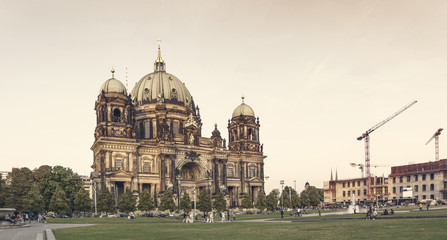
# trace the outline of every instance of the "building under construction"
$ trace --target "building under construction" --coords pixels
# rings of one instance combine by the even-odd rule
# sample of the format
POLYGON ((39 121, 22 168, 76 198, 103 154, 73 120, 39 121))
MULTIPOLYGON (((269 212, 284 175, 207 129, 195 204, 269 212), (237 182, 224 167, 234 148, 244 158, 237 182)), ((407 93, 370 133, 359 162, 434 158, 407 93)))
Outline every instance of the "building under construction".
MULTIPOLYGON (((350 203, 354 195, 355 202, 366 202, 368 199, 368 190, 367 177, 347 179, 339 180, 337 176, 334 180, 326 181, 323 188, 324 194, 324 201, 326 204, 331 203, 350 203)), ((381 176, 383 177, 371 176, 369 185, 370 189, 371 199, 375 200, 380 202, 387 201, 392 198, 389 191, 388 177, 381 176)))
POLYGON ((415 202, 428 199, 433 200, 447 200, 447 159, 441 159, 439 161, 397 166, 391 168, 391 173, 389 176, 391 182, 390 187, 393 199, 401 200, 403 199, 415 202))
MULTIPOLYGON (((396 204, 407 201, 411 203, 427 200, 438 200, 447 201, 447 159, 442 159, 437 161, 391 167, 391 174, 387 177, 378 177, 374 176, 370 177, 370 190, 371 196, 369 200, 381 202, 391 201, 396 204)), ((324 200, 325 204, 334 203, 350 203, 352 200, 352 194, 354 193, 356 202, 363 202, 367 201, 367 177, 347 179, 339 180, 337 176, 334 181, 331 175, 331 180, 324 182, 324 200)))

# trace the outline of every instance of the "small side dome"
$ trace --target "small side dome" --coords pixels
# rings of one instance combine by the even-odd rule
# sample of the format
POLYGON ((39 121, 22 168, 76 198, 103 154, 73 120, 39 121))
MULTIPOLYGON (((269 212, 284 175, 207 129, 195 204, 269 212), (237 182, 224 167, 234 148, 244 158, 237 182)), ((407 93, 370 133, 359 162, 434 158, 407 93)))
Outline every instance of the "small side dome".
POLYGON ((125 95, 127 95, 127 91, 124 85, 118 80, 114 78, 110 78, 112 79, 109 79, 103 83, 100 89, 100 93, 102 93, 104 91, 106 93, 122 93, 125 95))
POLYGON ((232 117, 236 117, 241 115, 246 116, 250 116, 255 117, 255 114, 252 108, 248 105, 244 103, 244 97, 242 97, 242 104, 237 107, 233 112, 232 117))

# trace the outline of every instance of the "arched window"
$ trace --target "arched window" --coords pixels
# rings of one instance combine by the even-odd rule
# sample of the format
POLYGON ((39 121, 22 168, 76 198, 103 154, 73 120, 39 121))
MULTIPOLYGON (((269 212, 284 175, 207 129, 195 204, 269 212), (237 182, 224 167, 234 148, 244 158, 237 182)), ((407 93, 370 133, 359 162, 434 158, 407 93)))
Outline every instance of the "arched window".
POLYGON ((143 164, 143 172, 145 173, 149 173, 151 171, 150 167, 150 163, 147 161, 146 160, 143 164))
POLYGON ((149 139, 150 137, 150 123, 149 121, 145 121, 144 124, 144 137, 145 139, 149 139))
POLYGON ((121 111, 117 108, 116 108, 113 113, 113 122, 120 122, 121 118, 121 111))
POLYGON ((173 132, 174 136, 175 134, 179 134, 179 122, 177 121, 173 121, 173 132))
POLYGON ((227 176, 230 177, 234 177, 234 169, 232 166, 228 168, 228 171, 227 176))
POLYGON ((255 177, 256 173, 256 169, 255 166, 251 165, 250 167, 249 165, 249 177, 255 177))
POLYGON ((116 170, 122 170, 123 168, 123 161, 121 160, 116 160, 115 162, 115 166, 116 170))

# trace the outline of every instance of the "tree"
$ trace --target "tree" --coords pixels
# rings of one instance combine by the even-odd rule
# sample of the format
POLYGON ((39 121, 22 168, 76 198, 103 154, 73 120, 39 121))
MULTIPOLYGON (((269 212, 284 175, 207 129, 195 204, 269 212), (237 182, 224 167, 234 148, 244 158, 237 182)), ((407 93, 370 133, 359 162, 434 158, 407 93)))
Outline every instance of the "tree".
POLYGON ((126 192, 123 194, 119 204, 120 211, 124 212, 127 214, 129 214, 129 212, 132 212, 136 210, 136 197, 134 196, 129 188, 126 188, 126 192))
POLYGON ((92 207, 92 201, 89 196, 89 193, 84 189, 82 188, 75 194, 74 199, 74 209, 75 213, 91 211, 92 207))
POLYGON ((263 192, 258 195, 258 198, 255 204, 255 207, 261 210, 265 210, 263 209, 267 208, 267 204, 266 197, 264 192, 263 192))
POLYGON ((150 211, 155 209, 154 203, 152 199, 148 190, 144 190, 140 196, 140 197, 138 205, 138 209, 141 211, 150 211))
POLYGON ((31 170, 25 167, 26 168, 13 168, 11 172, 8 176, 10 194, 7 200, 9 202, 8 206, 15 208, 18 211, 23 211, 24 206, 23 202, 31 188, 33 182, 33 178, 31 174, 31 170))
POLYGON ((211 199, 207 191, 203 190, 205 191, 200 191, 198 198, 197 208, 201 211, 205 213, 210 212, 212 204, 211 203, 211 199))
POLYGON ((43 165, 33 170, 32 174, 34 181, 34 182, 39 188, 39 190, 41 193, 42 194, 44 190, 45 184, 46 179, 48 179, 52 171, 52 167, 47 165, 43 165))
POLYGON ((216 196, 218 197, 214 200, 213 207, 219 212, 221 212, 226 210, 226 202, 224 197, 222 193, 220 193, 216 196))
POLYGON ((64 215, 71 212, 71 208, 69 206, 69 201, 66 197, 65 193, 61 186, 57 186, 55 191, 50 201, 49 210, 56 212, 60 214, 64 215))
POLYGON ((266 199, 267 209, 271 211, 277 208, 279 192, 278 190, 273 190, 267 195, 266 199))
POLYGON ((42 166, 43 169, 40 171, 44 172, 45 178, 43 182, 43 195, 46 206, 48 208, 50 200, 51 200, 52 196, 55 191, 57 185, 61 186, 64 191, 69 202, 69 206, 73 212, 74 210, 74 196, 83 186, 81 178, 69 168, 67 168, 60 166, 54 166, 51 172, 48 173, 48 168, 42 166))
POLYGON ((44 203, 43 198, 39 190, 39 188, 37 184, 33 184, 30 191, 29 191, 27 196, 24 200, 24 211, 27 212, 36 214, 44 212, 44 203))
POLYGON ((300 205, 300 201, 299 197, 297 193, 292 187, 288 186, 286 186, 280 197, 280 205, 285 207, 288 208, 292 208, 297 207, 300 205), (281 201, 283 201, 282 205, 281 202, 281 201))
POLYGON ((163 194, 160 200, 160 205, 159 209, 163 211, 167 210, 172 211, 175 209, 175 204, 173 198, 172 192, 170 190, 166 190, 163 194))
POLYGON ((7 206, 7 202, 8 194, 10 191, 4 179, 2 179, 2 175, 0 175, 0 208, 5 208, 7 206))
POLYGON ((108 213, 113 213, 116 211, 115 206, 115 202, 110 192, 107 187, 103 186, 102 186, 97 198, 97 207, 98 211, 108 213))
POLYGON ((310 206, 317 207, 324 199, 324 195, 322 190, 317 188, 313 186, 309 186, 307 189, 302 191, 300 195, 301 195, 301 206, 304 207, 310 206))
POLYGON ((292 204, 293 208, 297 208, 297 207, 301 206, 301 199, 297 192, 295 191, 293 191, 292 194, 292 204))
POLYGON ((25 167, 23 168, 13 168, 11 173, 9 174, 8 179, 10 185, 9 189, 10 193, 7 200, 9 202, 8 206, 14 207, 18 211, 24 211, 24 200, 28 194, 31 188, 33 182, 32 171, 25 167))
POLYGON ((244 193, 241 205, 242 208, 253 208, 253 205, 250 199, 250 197, 248 193, 244 193))
POLYGON ((192 204, 190 197, 188 193, 184 193, 182 197, 181 196, 180 205, 180 209, 187 213, 191 211, 191 202, 192 204))

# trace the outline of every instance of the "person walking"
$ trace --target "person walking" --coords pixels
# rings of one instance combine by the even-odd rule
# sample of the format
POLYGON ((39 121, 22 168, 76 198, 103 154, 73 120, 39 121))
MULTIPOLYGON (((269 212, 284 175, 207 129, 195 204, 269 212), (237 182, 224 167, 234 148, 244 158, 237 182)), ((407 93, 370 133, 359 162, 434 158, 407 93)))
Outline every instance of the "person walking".
POLYGON ((225 222, 225 212, 222 211, 221 214, 221 218, 222 216, 221 222, 225 222))
POLYGON ((234 223, 236 220, 236 216, 234 212, 234 210, 232 214, 233 220, 234 223))
POLYGON ((281 219, 282 221, 283 217, 284 212, 282 208, 281 209, 281 219))
POLYGON ((375 220, 377 216, 377 211, 374 209, 372 216, 372 219, 375 220))
POLYGON ((212 210, 209 217, 210 221, 210 223, 214 223, 214 219, 213 212, 212 210))

